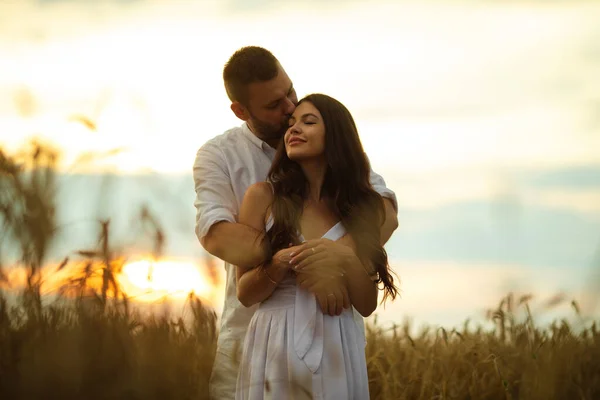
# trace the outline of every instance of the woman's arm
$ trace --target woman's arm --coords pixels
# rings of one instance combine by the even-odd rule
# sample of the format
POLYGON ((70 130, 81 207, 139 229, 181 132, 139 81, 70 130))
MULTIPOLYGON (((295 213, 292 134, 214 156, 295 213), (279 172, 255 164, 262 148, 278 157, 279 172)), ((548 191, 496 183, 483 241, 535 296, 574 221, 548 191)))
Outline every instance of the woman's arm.
MULTIPOLYGON (((271 261, 264 265, 257 267, 253 265, 237 265, 236 270, 237 296, 239 301, 246 307, 262 302, 270 296, 279 283, 285 276, 289 268, 289 263, 284 259, 285 255, 282 250, 275 255, 271 261)), ((272 190, 268 182, 259 182, 249 187, 246 192, 240 210, 239 223, 249 226, 264 234, 266 217, 273 198, 272 190)))

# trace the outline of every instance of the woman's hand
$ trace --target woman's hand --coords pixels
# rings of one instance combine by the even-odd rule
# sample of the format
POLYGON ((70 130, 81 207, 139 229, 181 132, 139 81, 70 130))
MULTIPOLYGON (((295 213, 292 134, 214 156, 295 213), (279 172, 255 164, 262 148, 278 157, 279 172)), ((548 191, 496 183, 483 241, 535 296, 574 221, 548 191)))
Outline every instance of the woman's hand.
POLYGON ((300 272, 304 270, 319 271, 326 271, 327 275, 331 275, 335 277, 343 277, 345 274, 345 267, 351 259, 356 258, 352 248, 339 242, 328 239, 321 238, 307 241, 300 245, 295 247, 293 252, 290 254, 292 257, 290 263, 296 272, 300 272))
POLYGON ((291 261, 292 257, 291 254, 297 252, 300 246, 292 246, 290 243, 290 247, 282 249, 278 251, 274 254, 272 258, 271 265, 272 265, 279 269, 291 269, 292 266, 291 261))

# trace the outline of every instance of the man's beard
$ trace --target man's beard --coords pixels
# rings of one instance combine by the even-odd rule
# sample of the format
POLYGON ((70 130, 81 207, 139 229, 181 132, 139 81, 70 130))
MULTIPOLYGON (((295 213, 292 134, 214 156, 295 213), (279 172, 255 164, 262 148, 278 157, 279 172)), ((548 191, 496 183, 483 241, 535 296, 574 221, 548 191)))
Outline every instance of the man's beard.
POLYGON ((254 133, 263 140, 267 141, 268 140, 276 139, 280 139, 285 133, 287 129, 287 125, 284 121, 278 126, 262 121, 257 118, 251 114, 252 120, 252 125, 255 131, 254 133))

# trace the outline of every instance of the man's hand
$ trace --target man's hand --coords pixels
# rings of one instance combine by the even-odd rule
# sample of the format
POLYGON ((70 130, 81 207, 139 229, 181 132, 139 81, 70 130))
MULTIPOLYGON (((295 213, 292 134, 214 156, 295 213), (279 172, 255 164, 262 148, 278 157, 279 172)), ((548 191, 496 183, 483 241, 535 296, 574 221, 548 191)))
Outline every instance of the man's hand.
POLYGON ((325 271, 317 271, 306 269, 297 273, 297 284, 302 288, 314 294, 321 309, 324 314, 328 314, 332 316, 336 315, 340 315, 345 308, 349 308, 351 304, 349 298, 349 294, 343 279, 329 274, 325 271))
POLYGON ((291 262, 292 268, 298 274, 297 285, 315 294, 323 312, 332 315, 340 315, 344 308, 350 308, 349 294, 344 281, 345 267, 350 257, 356 257, 348 245, 322 238, 308 241, 293 249, 291 262))

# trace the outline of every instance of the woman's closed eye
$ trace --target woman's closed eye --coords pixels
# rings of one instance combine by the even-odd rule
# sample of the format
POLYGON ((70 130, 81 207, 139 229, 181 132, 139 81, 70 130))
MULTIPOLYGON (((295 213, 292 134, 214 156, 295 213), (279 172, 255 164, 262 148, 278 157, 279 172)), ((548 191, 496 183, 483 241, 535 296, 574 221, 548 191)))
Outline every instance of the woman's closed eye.
MULTIPOLYGON (((301 120, 301 124, 308 125, 314 125, 318 122, 315 121, 307 120, 301 120)), ((288 120, 288 129, 293 127, 296 123, 296 121, 292 118, 288 120)))

